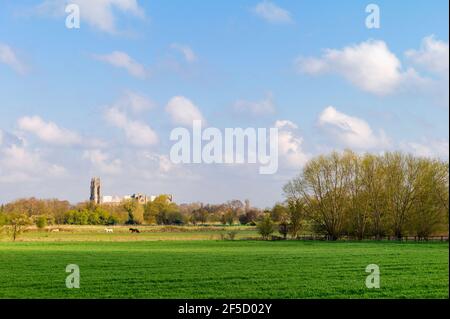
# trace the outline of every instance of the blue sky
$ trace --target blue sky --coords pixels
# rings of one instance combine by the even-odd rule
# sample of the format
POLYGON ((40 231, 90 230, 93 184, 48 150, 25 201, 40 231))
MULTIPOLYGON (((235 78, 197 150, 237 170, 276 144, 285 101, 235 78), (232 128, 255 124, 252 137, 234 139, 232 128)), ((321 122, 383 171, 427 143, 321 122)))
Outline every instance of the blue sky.
POLYGON ((400 150, 418 155, 448 159, 448 1, 372 1, 380 7, 380 29, 368 29, 365 24, 368 1, 258 1, 158 1, 112 0, 94 1, 34 0, 24 1, 0 0, 0 202, 28 196, 57 197, 75 202, 87 199, 90 176, 102 176, 105 194, 143 193, 172 193, 178 202, 204 201, 213 202, 248 198, 257 206, 264 207, 282 199, 281 185, 298 173, 303 165, 314 155, 347 148, 360 152, 377 152, 400 150), (226 127, 278 127, 280 131, 280 167, 277 174, 262 177, 252 165, 173 165, 168 157, 170 146, 169 135, 172 128, 182 125, 179 114, 188 119, 201 115, 208 125, 222 129, 226 127), (64 8, 69 2, 80 6, 80 29, 66 29, 64 8))

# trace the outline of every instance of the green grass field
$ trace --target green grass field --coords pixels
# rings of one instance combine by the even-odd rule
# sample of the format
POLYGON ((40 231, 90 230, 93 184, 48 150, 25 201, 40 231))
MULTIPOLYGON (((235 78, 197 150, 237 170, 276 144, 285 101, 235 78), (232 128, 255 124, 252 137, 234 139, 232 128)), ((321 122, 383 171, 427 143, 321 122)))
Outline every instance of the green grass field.
MULTIPOLYGON (((77 226, 65 225, 63 226, 54 226, 45 231, 39 231, 34 227, 30 227, 22 234, 17 239, 18 242, 97 242, 113 242, 146 241, 157 241, 184 240, 188 241, 195 240, 219 240, 229 232, 233 231, 237 233, 235 239, 246 239, 251 238, 256 239, 260 237, 254 227, 244 226, 167 226, 139 226, 141 234, 133 234, 129 232, 129 226, 113 226, 114 232, 111 234, 105 232, 105 226, 77 226), (48 231, 52 228, 58 228, 60 232, 54 232, 48 231)), ((6 231, 0 234, 0 242, 7 242, 11 241, 11 236, 7 236, 6 231)))
POLYGON ((0 242, 0 298, 448 298, 449 287, 448 266, 449 250, 448 243, 345 242, 263 241, 175 240, 165 241, 91 242, 0 242), (69 289, 65 287, 65 267, 69 264, 78 264, 81 272, 81 289, 69 289), (381 272, 381 288, 369 290, 365 286, 365 267, 369 264, 378 264, 381 272))

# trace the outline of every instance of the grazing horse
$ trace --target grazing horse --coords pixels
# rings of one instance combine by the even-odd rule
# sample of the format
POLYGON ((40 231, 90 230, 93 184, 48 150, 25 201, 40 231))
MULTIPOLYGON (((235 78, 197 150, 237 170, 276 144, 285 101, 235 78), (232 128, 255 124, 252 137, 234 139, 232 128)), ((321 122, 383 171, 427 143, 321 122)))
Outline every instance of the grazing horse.
POLYGON ((111 228, 105 228, 105 232, 108 233, 113 233, 113 229, 111 228))
POLYGON ((131 231, 131 233, 140 233, 140 231, 136 228, 129 228, 129 231, 131 231))

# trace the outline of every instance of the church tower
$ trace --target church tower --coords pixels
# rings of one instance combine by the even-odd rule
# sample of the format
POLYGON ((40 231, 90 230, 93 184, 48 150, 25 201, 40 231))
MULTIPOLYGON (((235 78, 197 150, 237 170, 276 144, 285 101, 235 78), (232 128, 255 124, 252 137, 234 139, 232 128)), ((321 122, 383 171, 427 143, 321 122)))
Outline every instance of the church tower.
POLYGON ((95 177, 91 179, 90 192, 90 199, 93 203, 98 204, 102 203, 101 202, 101 187, 100 178, 96 177, 95 177))

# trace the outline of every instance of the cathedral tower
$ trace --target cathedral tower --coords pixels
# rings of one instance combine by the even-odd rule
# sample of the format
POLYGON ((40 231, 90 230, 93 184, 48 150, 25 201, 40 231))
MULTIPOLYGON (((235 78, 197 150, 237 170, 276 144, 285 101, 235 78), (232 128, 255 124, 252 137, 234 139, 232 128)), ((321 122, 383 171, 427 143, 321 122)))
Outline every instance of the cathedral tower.
POLYGON ((96 204, 100 204, 101 202, 101 187, 100 178, 96 177, 95 177, 91 179, 90 192, 90 200, 96 204))

